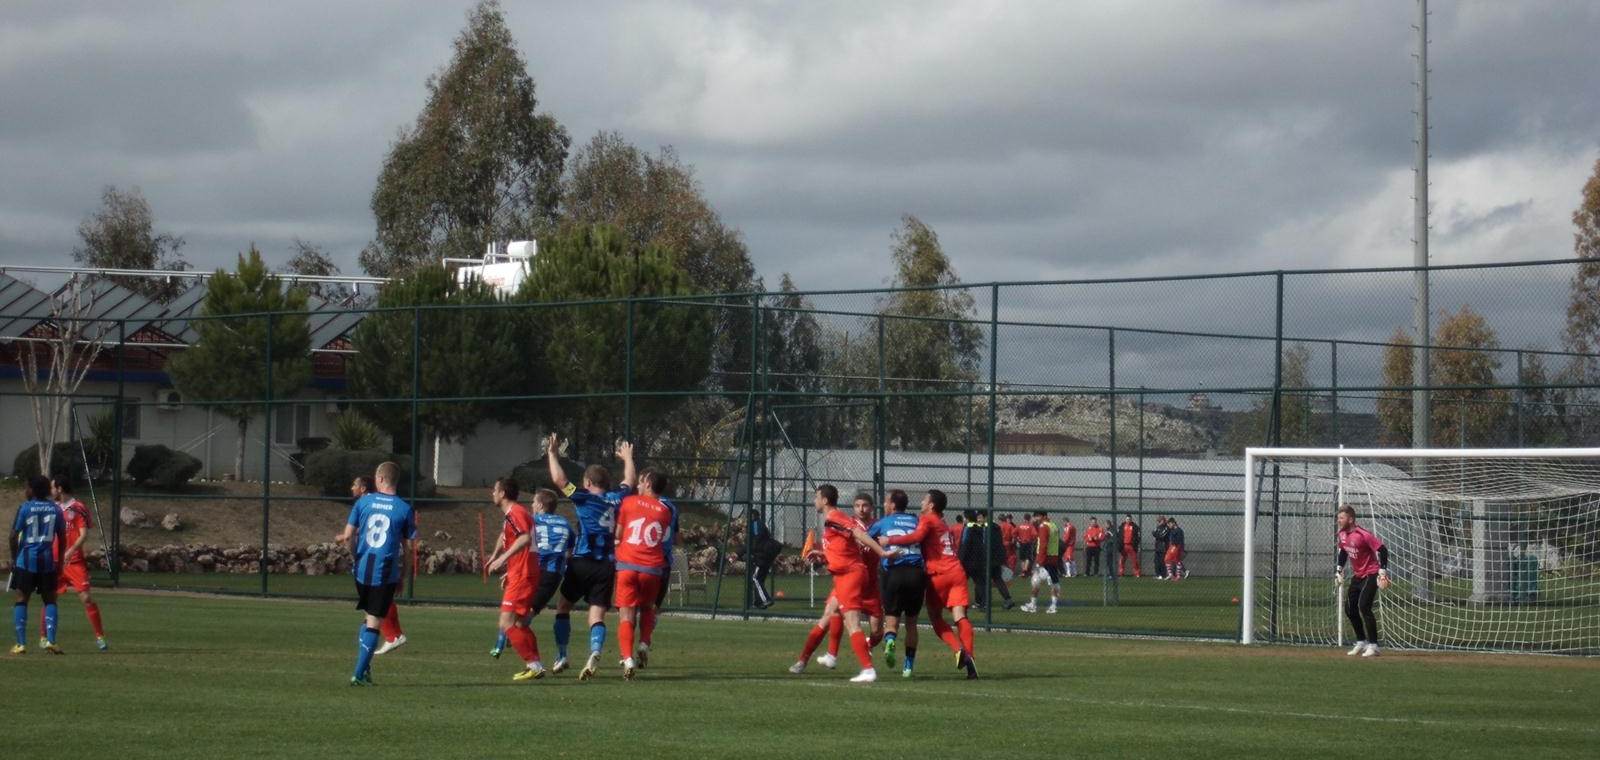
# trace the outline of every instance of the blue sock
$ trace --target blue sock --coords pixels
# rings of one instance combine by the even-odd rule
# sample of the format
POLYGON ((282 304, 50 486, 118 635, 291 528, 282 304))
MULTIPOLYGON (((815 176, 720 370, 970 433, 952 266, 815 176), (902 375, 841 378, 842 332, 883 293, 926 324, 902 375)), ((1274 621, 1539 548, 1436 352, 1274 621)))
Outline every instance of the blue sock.
POLYGON ((603 622, 592 625, 590 629, 590 647, 591 653, 598 653, 603 650, 606 634, 606 627, 603 622))
POLYGON ((44 606, 44 617, 46 637, 48 642, 54 643, 56 639, 56 633, 58 618, 58 609, 56 603, 49 603, 44 606))
POLYGON ((370 664, 375 650, 381 637, 378 630, 363 626, 358 637, 358 655, 354 673, 354 677, 359 678, 369 677, 370 664))
POLYGON ((916 655, 916 647, 908 647, 905 652, 904 663, 904 671, 910 671, 913 669, 916 655))
POLYGON ((25 603, 15 603, 13 610, 13 619, 15 630, 16 641, 18 646, 26 646, 27 606, 25 603))
POLYGON ((508 645, 508 638, 505 632, 501 632, 498 637, 495 647, 496 651, 503 651, 508 645))
POLYGON ((568 648, 571 632, 570 614, 556 614, 554 625, 554 634, 558 650, 558 657, 565 660, 568 656, 568 648))
POLYGON ((884 634, 884 639, 886 643, 892 643, 896 642, 897 638, 897 634, 892 631, 884 634))

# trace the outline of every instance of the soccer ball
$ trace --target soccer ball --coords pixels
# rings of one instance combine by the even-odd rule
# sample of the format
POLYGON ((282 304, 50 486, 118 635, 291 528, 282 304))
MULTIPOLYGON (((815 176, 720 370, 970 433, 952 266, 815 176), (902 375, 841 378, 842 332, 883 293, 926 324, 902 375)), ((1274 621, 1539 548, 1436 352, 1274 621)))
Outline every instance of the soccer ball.
POLYGON ((778 599, 786 599, 786 594, 783 590, 779 590, 775 592, 774 597, 778 599))

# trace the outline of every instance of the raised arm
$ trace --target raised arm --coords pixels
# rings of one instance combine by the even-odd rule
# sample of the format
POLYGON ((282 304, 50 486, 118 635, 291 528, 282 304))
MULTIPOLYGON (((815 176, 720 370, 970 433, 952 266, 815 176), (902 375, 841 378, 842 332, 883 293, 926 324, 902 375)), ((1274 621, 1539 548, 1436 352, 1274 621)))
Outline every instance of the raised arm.
POLYGON ((919 521, 918 526, 915 531, 899 536, 885 536, 884 545, 893 546, 900 546, 920 544, 927 535, 929 528, 929 523, 926 521, 919 521))
POLYGON ((560 463, 559 454, 559 436, 553 432, 546 438, 547 459, 550 478, 556 490, 560 493, 569 485, 569 481, 560 463))
POLYGON ((637 471, 634 459, 634 446, 630 441, 622 440, 617 443, 617 452, 623 463, 623 484, 632 490, 637 484, 637 471))
POLYGON ((871 550, 880 557, 888 557, 893 555, 892 551, 886 549, 875 540, 865 531, 859 528, 852 527, 851 532, 857 541, 871 550))

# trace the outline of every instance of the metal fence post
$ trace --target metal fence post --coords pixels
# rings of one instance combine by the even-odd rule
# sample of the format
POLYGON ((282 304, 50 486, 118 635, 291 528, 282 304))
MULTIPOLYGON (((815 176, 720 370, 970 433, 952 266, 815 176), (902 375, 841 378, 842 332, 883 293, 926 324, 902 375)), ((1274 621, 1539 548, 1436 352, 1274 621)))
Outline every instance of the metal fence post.
POLYGON ((884 316, 880 314, 877 319, 878 393, 874 434, 875 446, 874 486, 881 499, 886 483, 887 418, 888 410, 886 391, 886 328, 884 316))
POLYGON ((264 375, 265 379, 264 398, 263 448, 262 495, 262 549, 260 559, 261 595, 269 594, 270 512, 270 472, 272 448, 273 387, 273 315, 269 313, 266 318, 264 357, 265 361, 264 375))
MULTIPOLYGON (((422 458, 420 434, 420 408, 419 399, 422 394, 420 383, 420 306, 413 306, 413 321, 411 355, 412 370, 410 428, 410 445, 412 461, 408 478, 410 490, 409 496, 414 506, 418 500, 419 471, 422 465, 422 458)), ((410 580, 407 589, 407 600, 415 600, 415 583, 418 572, 414 558, 409 572, 410 580)), ((486 559, 480 556, 477 561, 480 566, 486 559)))
POLYGON ((627 311, 625 345, 624 407, 623 414, 623 439, 632 441, 631 431, 633 396, 632 390, 634 370, 635 322, 636 300, 631 297, 627 303, 627 311))
POLYGON ((1523 374, 1523 353, 1520 349, 1515 352, 1516 366, 1516 380, 1517 384, 1515 408, 1517 443, 1518 447, 1523 447, 1525 443, 1524 416, 1525 382, 1523 374))
MULTIPOLYGON (((1116 402, 1116 329, 1107 329, 1108 370, 1109 462, 1110 504, 1109 529, 1116 530, 1115 514, 1118 508, 1116 402)), ((1118 603, 1119 593, 1117 575, 1121 558, 1120 552, 1121 546, 1120 537, 1113 535, 1109 548, 1101 550, 1107 560, 1103 583, 1103 606, 1112 606, 1118 603), (1110 561, 1113 551, 1117 552, 1118 562, 1110 561)))
POLYGON ((1332 444, 1343 445, 1339 422, 1338 341, 1332 341, 1330 355, 1331 379, 1331 418, 1332 444))
MULTIPOLYGON (((999 284, 991 284, 991 302, 990 329, 989 408, 986 505, 991 517, 994 509, 995 485, 996 445, 998 418, 997 404, 998 360, 998 320, 999 284)), ((985 622, 986 630, 993 630, 993 607, 992 603, 985 607, 985 622)), ((985 591, 987 594, 992 582, 989 577, 991 569, 985 568, 985 591)))
POLYGON ((119 585, 120 579, 122 472, 124 437, 124 402, 125 382, 124 357, 126 350, 126 320, 119 320, 117 351, 115 358, 115 369, 117 380, 117 396, 113 411, 115 434, 115 445, 111 454, 112 485, 111 504, 111 526, 112 538, 107 560, 113 586, 119 585))
MULTIPOLYGON (((1284 274, 1281 270, 1276 273, 1275 284, 1274 380, 1272 402, 1271 439, 1274 446, 1281 446, 1281 427, 1283 371, 1284 274)), ((1276 640, 1278 619, 1280 540, 1280 492, 1279 467, 1273 462, 1273 489, 1272 522, 1273 527, 1272 552, 1270 616, 1268 635, 1269 640, 1276 640)))

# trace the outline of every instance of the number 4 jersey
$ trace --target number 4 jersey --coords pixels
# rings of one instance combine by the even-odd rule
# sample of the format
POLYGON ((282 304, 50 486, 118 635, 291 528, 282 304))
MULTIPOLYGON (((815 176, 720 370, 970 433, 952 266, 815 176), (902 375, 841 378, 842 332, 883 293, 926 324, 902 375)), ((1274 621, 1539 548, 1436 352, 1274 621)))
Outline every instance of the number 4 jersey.
POLYGON ((654 575, 664 575, 672 538, 673 510, 658 499, 642 495, 629 495, 622 500, 617 519, 621 537, 616 550, 617 567, 619 571, 628 570, 654 575))
POLYGON ((400 582, 403 572, 403 541, 416 539, 417 529, 412 507, 396 495, 369 492, 356 501, 347 523, 357 529, 357 543, 352 571, 357 583, 370 586, 383 586, 400 582))

